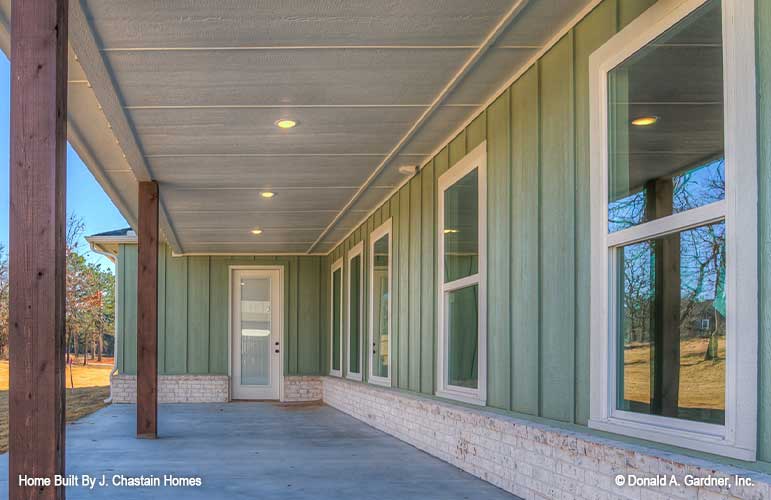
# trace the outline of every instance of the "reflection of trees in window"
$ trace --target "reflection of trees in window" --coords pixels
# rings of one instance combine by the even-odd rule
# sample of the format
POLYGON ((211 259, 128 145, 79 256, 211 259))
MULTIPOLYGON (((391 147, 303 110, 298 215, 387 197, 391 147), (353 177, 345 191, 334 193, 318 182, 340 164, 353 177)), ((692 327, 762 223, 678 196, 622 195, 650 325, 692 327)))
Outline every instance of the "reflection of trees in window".
MULTIPOLYGON (((725 199, 725 184, 724 157, 719 158, 710 160, 671 178, 674 185, 672 197, 672 213, 679 213, 725 199)), ((657 218, 649 213, 646 217, 646 210, 650 211, 648 200, 650 196, 648 183, 635 192, 627 193, 612 193, 608 209, 609 232, 614 232, 629 228, 657 218)))

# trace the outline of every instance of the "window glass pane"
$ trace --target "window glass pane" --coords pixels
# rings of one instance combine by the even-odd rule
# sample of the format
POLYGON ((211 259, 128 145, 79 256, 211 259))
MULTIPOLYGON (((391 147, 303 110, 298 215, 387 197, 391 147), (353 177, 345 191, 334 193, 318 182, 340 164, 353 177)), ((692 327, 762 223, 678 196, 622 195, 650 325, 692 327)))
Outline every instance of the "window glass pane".
POLYGON ((241 290, 240 295, 241 361, 241 385, 270 385, 270 360, 272 327, 271 316, 271 282, 269 278, 249 278, 243 277, 240 282, 241 290))
POLYGON ((725 198, 722 33, 720 1, 712 0, 608 73, 609 127, 609 186, 608 228, 612 232, 718 201, 725 198))
POLYGON ((361 298, 360 294, 361 288, 361 256, 359 255, 350 260, 350 290, 349 294, 350 298, 349 311, 349 372, 354 373, 360 373, 360 347, 361 343, 360 338, 361 298))
POLYGON ((724 424, 726 339, 725 256, 725 222, 719 222, 659 238, 628 245, 617 250, 618 266, 619 319, 618 408, 623 410, 719 424, 724 424))
POLYGON ((373 336, 373 357, 372 375, 382 377, 388 377, 389 339, 388 323, 389 303, 390 298, 388 285, 389 277, 389 245, 388 241, 389 235, 385 235, 374 243, 374 266, 372 275, 373 298, 373 316, 372 320, 373 336))
POLYGON ((341 349, 341 312, 340 308, 341 304, 341 298, 342 268, 333 272, 333 320, 332 343, 332 369, 336 371, 340 371, 341 349))
POLYGON ((452 291, 446 293, 447 321, 447 365, 448 385, 470 388, 478 388, 478 284, 452 291))
POLYGON ((443 230, 444 242, 445 283, 478 273, 478 169, 474 170, 455 183, 444 192, 444 226, 443 230))

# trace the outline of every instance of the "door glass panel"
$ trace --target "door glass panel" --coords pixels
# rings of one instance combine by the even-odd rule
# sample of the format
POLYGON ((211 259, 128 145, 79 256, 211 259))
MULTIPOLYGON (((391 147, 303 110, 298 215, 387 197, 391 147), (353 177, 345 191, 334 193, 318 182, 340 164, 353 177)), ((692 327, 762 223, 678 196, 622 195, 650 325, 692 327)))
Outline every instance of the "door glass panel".
POLYGON ((241 385, 270 385, 270 360, 272 327, 271 294, 271 278, 252 278, 242 277, 240 282, 241 290, 240 305, 241 385))
POLYGON ((333 321, 332 344, 332 369, 336 371, 340 371, 341 353, 341 319, 342 268, 333 272, 333 321))
POLYGON ((609 143, 609 180, 608 231, 614 232, 725 199, 724 119, 721 2, 710 0, 703 6, 608 73, 609 143))
POLYGON ((718 222, 665 236, 628 245, 617 249, 619 297, 623 304, 618 322, 618 409, 724 425, 726 361, 726 285, 725 222, 718 222))
POLYGON ((448 385, 470 388, 477 388, 478 384, 478 285, 471 286, 451 291, 446 293, 448 354, 447 365, 448 385))
POLYGON ((444 224, 443 233, 444 241, 445 283, 476 274, 478 270, 479 239, 478 234, 479 211, 478 194, 478 170, 474 169, 450 187, 444 193, 444 224))
POLYGON ((360 351, 361 341, 360 334, 361 324, 361 255, 356 255, 350 262, 350 290, 349 294, 350 298, 349 311, 349 371, 352 373, 360 373, 360 363, 361 355, 360 351))
POLYGON ((373 360, 372 375, 380 377, 388 377, 389 357, 389 302, 390 298, 388 285, 389 279, 389 235, 383 235, 374 245, 373 292, 373 347, 373 360))

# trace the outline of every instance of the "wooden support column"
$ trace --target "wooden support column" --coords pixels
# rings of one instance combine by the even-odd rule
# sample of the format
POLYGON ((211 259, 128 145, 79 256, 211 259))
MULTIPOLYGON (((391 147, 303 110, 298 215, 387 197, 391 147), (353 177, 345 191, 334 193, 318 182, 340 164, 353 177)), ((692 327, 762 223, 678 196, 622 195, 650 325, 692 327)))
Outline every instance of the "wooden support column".
POLYGON ((153 439, 157 437, 157 397, 158 391, 157 360, 158 276, 158 240, 159 198, 158 186, 156 182, 139 182, 138 274, 137 329, 137 437, 153 439))
POLYGON ((65 345, 65 271, 67 64, 68 0, 13 0, 11 26, 10 215, 10 272, 9 353, 10 357, 9 448, 9 496, 10 500, 31 499, 64 499, 64 488, 53 486, 53 476, 64 473, 65 345), (51 486, 32 486, 19 480, 25 477, 51 478, 51 486))

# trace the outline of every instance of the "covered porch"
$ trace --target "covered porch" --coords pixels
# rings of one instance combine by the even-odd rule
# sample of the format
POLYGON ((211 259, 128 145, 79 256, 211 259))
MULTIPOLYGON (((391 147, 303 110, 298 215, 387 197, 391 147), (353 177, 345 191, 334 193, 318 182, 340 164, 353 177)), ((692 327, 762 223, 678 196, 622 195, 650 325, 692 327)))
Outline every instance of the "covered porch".
MULTIPOLYGON (((80 477, 83 473, 97 479, 94 490, 82 485, 67 487, 67 499, 74 500, 83 498, 128 499, 198 499, 227 498, 232 500, 258 497, 264 499, 377 499, 394 498, 411 499, 440 498, 450 500, 484 498, 493 500, 515 498, 502 490, 328 406, 319 404, 303 405, 284 405, 276 403, 233 403, 229 404, 181 404, 164 406, 158 417, 162 438, 155 440, 136 440, 134 433, 135 407, 131 405, 111 405, 67 427, 67 474, 80 477), (126 480, 142 476, 159 478, 161 486, 153 487, 112 486, 113 478, 126 480), (164 474, 182 479, 201 478, 201 487, 164 486, 164 474), (99 487, 103 474, 111 485, 99 487)), ((7 491, 8 454, 0 455, 0 490, 7 491)))

